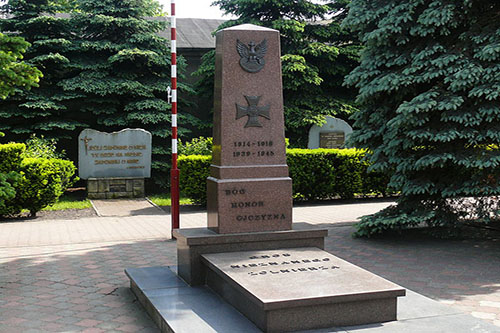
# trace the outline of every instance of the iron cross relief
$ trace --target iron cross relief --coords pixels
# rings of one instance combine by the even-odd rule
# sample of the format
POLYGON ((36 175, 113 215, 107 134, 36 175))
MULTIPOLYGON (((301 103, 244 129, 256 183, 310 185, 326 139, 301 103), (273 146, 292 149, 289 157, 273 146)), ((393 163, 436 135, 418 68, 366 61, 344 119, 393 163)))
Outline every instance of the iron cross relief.
POLYGON ((244 127, 262 127, 259 121, 259 116, 270 119, 269 109, 270 111, 270 105, 263 106, 259 107, 258 104, 262 96, 248 96, 244 95, 248 103, 248 107, 244 107, 236 103, 236 107, 237 111, 236 119, 239 119, 245 116, 248 116, 248 120, 244 127))

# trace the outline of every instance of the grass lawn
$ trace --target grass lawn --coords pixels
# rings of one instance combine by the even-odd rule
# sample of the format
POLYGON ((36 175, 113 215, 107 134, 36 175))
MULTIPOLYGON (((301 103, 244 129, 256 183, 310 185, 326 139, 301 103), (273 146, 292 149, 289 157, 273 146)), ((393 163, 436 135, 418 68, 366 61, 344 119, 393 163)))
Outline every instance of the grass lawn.
MULTIPOLYGON (((155 194, 153 195, 149 195, 148 198, 155 204, 159 206, 169 206, 171 205, 171 201, 170 194, 155 194)), ((180 197, 179 202, 180 200, 180 205, 191 205, 194 203, 193 202, 190 198, 180 197)))
POLYGON ((82 209, 91 208, 92 206, 89 200, 79 194, 78 195, 70 193, 66 193, 61 196, 58 201, 54 205, 43 208, 42 210, 53 211, 57 210, 74 209, 82 209))
MULTIPOLYGON (((42 210, 49 211, 53 211, 69 209, 82 209, 91 208, 92 206, 89 200, 87 199, 84 191, 79 191, 75 192, 68 192, 62 195, 59 199, 54 205, 43 208, 42 210)), ((158 206, 170 206, 171 204, 170 194, 154 194, 147 197, 158 206)), ((188 198, 180 197, 180 205, 189 205, 194 204, 192 200, 188 198)))

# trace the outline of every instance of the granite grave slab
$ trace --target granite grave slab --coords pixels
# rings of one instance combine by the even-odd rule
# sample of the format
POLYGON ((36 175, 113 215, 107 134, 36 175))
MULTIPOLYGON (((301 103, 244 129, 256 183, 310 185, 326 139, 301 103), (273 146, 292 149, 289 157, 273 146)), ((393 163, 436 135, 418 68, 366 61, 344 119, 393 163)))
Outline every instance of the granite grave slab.
POLYGON ((358 325, 396 320, 397 306, 397 296, 405 296, 405 289, 395 284, 317 248, 291 248, 279 250, 251 251, 202 255, 202 260, 208 266, 207 285, 240 311, 265 332, 273 332, 292 331, 325 327, 358 325))

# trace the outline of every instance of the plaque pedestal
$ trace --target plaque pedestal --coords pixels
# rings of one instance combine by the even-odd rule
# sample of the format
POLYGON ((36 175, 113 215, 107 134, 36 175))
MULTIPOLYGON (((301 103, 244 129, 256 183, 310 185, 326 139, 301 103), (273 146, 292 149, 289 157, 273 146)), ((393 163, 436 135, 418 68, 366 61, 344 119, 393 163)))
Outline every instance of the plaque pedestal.
POLYGON ((144 178, 129 178, 116 177, 112 178, 89 178, 87 181, 87 195, 89 199, 106 199, 129 198, 142 198, 145 196, 144 183, 144 178))
POLYGON ((193 286, 206 284, 206 271, 201 260, 201 255, 211 253, 220 253, 252 250, 273 249, 296 247, 315 247, 320 249, 324 249, 324 238, 329 232, 325 229, 315 229, 314 226, 306 223, 293 223, 293 230, 269 232, 261 232, 226 234, 219 234, 206 228, 174 229, 173 234, 177 241, 177 250, 178 274, 184 281, 193 286))
POLYGON ((207 181, 207 194, 208 228, 220 234, 268 231, 290 230, 292 225, 292 181, 290 177, 270 178, 235 179, 217 179, 210 176, 207 181))

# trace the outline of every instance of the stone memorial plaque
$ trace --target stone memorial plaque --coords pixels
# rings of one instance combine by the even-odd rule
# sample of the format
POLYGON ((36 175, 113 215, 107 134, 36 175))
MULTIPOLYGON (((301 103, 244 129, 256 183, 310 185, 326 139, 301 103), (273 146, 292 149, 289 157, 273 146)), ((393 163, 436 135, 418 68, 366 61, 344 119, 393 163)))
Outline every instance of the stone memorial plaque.
MULTIPOLYGON (((107 133, 85 128, 79 135, 79 177, 83 179, 94 178, 145 178, 150 177, 151 163, 151 154, 152 138, 150 133, 142 129, 125 129, 119 132, 107 133)), ((121 191, 121 189, 115 189, 115 191, 121 191)))
POLYGON ((216 62, 214 108, 214 140, 211 171, 207 184, 208 227, 219 233, 232 233, 262 231, 290 230, 292 221, 292 185, 286 164, 279 31, 252 25, 240 25, 219 31, 216 36, 216 62))
POLYGON ((343 132, 331 132, 329 133, 320 133, 320 148, 325 148, 330 149, 341 148, 345 143, 345 133, 343 132))
POLYGON ((352 127, 348 123, 341 119, 332 117, 326 117, 326 123, 322 126, 313 125, 309 132, 308 149, 325 148, 331 149, 334 148, 343 148, 346 141, 352 132, 352 127))
POLYGON ((394 320, 396 316, 396 297, 405 295, 405 289, 372 273, 317 248, 293 248, 287 249, 209 254, 202 255, 204 262, 211 271, 208 275, 208 285, 246 315, 265 331, 281 331, 291 329, 306 329, 310 327, 328 327, 339 323, 343 324, 352 320, 357 324, 361 323, 394 320), (307 315, 312 315, 318 322, 308 324, 307 315), (392 305, 383 309, 388 303, 392 305), (324 311, 325 318, 320 317, 324 311), (272 323, 273 318, 278 321, 272 323))

